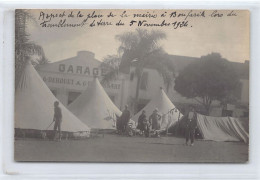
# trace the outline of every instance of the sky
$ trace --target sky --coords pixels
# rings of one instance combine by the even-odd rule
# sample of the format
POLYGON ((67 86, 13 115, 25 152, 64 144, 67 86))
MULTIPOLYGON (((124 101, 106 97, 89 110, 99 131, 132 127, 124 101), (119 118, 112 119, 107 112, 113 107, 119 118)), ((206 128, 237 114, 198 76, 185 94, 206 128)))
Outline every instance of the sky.
POLYGON ((28 21, 27 31, 30 35, 30 40, 35 43, 42 46, 49 61, 54 62, 76 56, 77 52, 86 50, 95 53, 95 58, 102 61, 106 56, 116 54, 120 43, 114 37, 125 32, 134 31, 138 28, 145 28, 149 30, 159 30, 163 32, 167 35, 166 39, 159 42, 160 44, 168 54, 185 56, 198 57, 209 54, 213 52, 218 52, 225 58, 231 61, 239 62, 243 62, 250 59, 249 46, 249 37, 250 29, 249 11, 228 10, 224 11, 220 11, 212 10, 203 12, 203 10, 126 10, 127 17, 120 17, 125 10, 95 10, 95 15, 104 15, 100 17, 91 16, 94 10, 30 10, 28 12, 33 16, 36 21, 28 21), (87 18, 86 24, 82 27, 51 27, 41 27, 41 22, 51 20, 47 15, 53 15, 51 21, 45 24, 55 24, 62 20, 66 19, 66 23, 80 23, 87 18), (140 21, 146 20, 148 24, 160 23, 164 21, 171 24, 166 27, 138 27, 136 22, 133 26, 129 26, 131 20, 140 21), (172 23, 177 22, 183 22, 187 22, 187 27, 175 28, 172 23), (96 22, 102 20, 103 21, 110 22, 114 25, 106 26, 99 26, 96 22), (123 26, 116 26, 115 24, 120 20, 126 24, 123 26), (115 17, 106 17, 111 11, 115 17), (94 27, 88 26, 95 20, 94 27), (76 17, 79 11, 83 17, 76 17), (71 12, 75 17, 68 17, 71 12), (231 11, 234 16, 227 16, 231 11), (59 17, 64 12, 65 16, 59 17), (176 15, 180 17, 174 17, 174 11, 176 15), (163 13, 166 17, 161 17, 163 13), (57 14, 58 17, 53 17, 57 14))

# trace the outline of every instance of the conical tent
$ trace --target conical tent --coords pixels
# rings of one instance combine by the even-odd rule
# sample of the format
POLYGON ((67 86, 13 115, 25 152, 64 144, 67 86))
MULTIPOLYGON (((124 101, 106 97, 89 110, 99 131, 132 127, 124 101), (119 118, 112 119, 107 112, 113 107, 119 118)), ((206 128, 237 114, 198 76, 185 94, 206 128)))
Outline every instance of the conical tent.
MULTIPOLYGON (((15 95, 15 128, 24 129, 45 130, 53 120, 54 110, 54 102, 58 101, 43 81, 34 68, 30 62, 26 66, 24 71, 19 82, 15 95)), ((83 132, 81 131, 89 132, 90 128, 82 122, 65 107, 60 103, 59 103, 62 113, 62 117, 61 130, 69 132, 83 132)), ((48 128, 53 130, 54 123, 48 128)))
POLYGON ((96 77, 94 79, 83 93, 74 101, 70 104, 68 108, 72 112, 81 120, 92 128, 99 129, 115 129, 116 121, 116 116, 120 116, 121 115, 121 111, 116 107, 104 90, 99 81, 96 77))
POLYGON ((141 114, 143 110, 145 110, 147 118, 151 115, 156 108, 157 108, 159 113, 162 117, 161 124, 161 129, 163 130, 175 123, 183 116, 180 112, 174 105, 170 100, 162 88, 160 88, 158 92, 150 102, 140 111, 132 118, 135 122, 138 122, 138 119, 141 114))

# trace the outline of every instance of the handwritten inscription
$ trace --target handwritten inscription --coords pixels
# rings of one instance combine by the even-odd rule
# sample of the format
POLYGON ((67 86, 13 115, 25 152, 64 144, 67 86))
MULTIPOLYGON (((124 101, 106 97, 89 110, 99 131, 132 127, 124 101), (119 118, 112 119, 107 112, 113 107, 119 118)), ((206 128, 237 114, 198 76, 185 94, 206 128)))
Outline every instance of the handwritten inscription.
POLYGON ((191 28, 195 25, 193 19, 201 19, 212 18, 216 19, 221 18, 230 18, 238 16, 237 12, 233 10, 227 11, 209 10, 211 11, 201 10, 197 10, 177 11, 179 10, 171 11, 155 11, 157 10, 149 11, 140 11, 140 13, 133 12, 130 10, 101 11, 95 10, 65 10, 61 12, 57 13, 48 13, 49 11, 41 10, 38 17, 39 25, 44 28, 83 28, 90 27, 88 28, 103 27, 120 27, 124 26, 135 27, 159 27, 163 28, 166 27, 174 29, 191 28))

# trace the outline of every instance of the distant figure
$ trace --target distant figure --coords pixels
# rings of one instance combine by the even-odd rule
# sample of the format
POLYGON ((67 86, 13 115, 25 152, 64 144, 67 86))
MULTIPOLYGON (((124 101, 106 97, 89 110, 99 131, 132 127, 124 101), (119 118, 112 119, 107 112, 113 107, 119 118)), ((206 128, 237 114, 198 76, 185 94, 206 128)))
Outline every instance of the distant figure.
POLYGON ((130 119, 130 110, 129 112, 128 107, 129 106, 125 105, 125 108, 120 118, 120 120, 122 124, 122 132, 125 132, 130 119))
POLYGON ((56 132, 58 128, 59 136, 59 141, 61 141, 61 128, 62 116, 62 112, 60 106, 59 108, 59 103, 60 102, 56 101, 54 103, 54 116, 53 121, 55 121, 54 128, 55 133, 54 138, 55 141, 56 133, 56 132))
POLYGON ((186 125, 185 129, 186 143, 185 143, 187 146, 190 139, 191 143, 190 145, 193 146, 194 144, 195 130, 197 126, 197 115, 194 108, 192 107, 190 107, 190 110, 187 115, 186 125))
POLYGON ((149 121, 152 125, 152 130, 156 131, 155 132, 155 136, 160 137, 159 133, 160 127, 160 125, 161 115, 159 115, 157 107, 153 112, 151 116, 149 117, 149 121))
POLYGON ((138 128, 141 132, 141 134, 144 134, 145 129, 144 122, 146 121, 146 117, 145 110, 143 110, 141 115, 139 116, 138 121, 137 130, 138 128))

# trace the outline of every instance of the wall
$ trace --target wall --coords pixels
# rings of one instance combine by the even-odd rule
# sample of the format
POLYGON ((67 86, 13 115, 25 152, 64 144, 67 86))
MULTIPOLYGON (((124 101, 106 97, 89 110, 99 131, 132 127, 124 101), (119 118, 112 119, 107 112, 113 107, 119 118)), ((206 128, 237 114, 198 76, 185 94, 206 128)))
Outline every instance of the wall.
MULTIPOLYGON (((53 63, 42 65, 37 69, 39 73, 43 80, 52 91, 55 91, 56 96, 66 107, 68 104, 68 97, 70 92, 81 93, 86 90, 88 86, 92 81, 94 76, 97 76, 101 81, 106 70, 100 68, 101 62, 95 59, 93 53, 86 51, 82 51, 77 54, 77 56, 60 61, 53 63)), ((108 95, 113 97, 114 102, 116 106, 121 107, 123 102, 121 98, 123 95, 123 89, 125 89, 123 86, 125 85, 124 81, 123 77, 119 77, 118 79, 102 85, 103 86, 108 95)))
MULTIPOLYGON (((78 52, 77 56, 53 63, 46 64, 39 67, 38 71, 40 75, 49 88, 56 91, 56 96, 66 107, 68 104, 68 97, 70 92, 80 93, 84 91, 96 75, 101 81, 106 72, 105 69, 101 69, 100 66, 101 62, 97 60, 92 52, 82 51, 78 52)), ((120 74, 117 80, 112 81, 108 84, 103 84, 103 86, 108 95, 112 98, 116 106, 122 111, 127 103, 133 114, 133 104, 136 93, 137 77, 130 75, 135 72, 135 67, 131 66, 129 74, 120 74)), ((168 96, 174 104, 181 107, 185 107, 191 104, 196 105, 200 104, 195 100, 186 98, 182 96, 174 90, 174 82, 167 93, 162 76, 154 69, 144 69, 144 73, 148 73, 147 82, 147 89, 139 89, 139 107, 143 106, 153 98, 160 87, 163 87, 168 96)), ((241 95, 241 102, 248 105, 249 99, 249 80, 245 79, 240 80, 242 84, 241 95)), ((220 114, 219 108, 220 104, 217 100, 212 103, 212 115, 216 116, 216 115, 220 114)))

